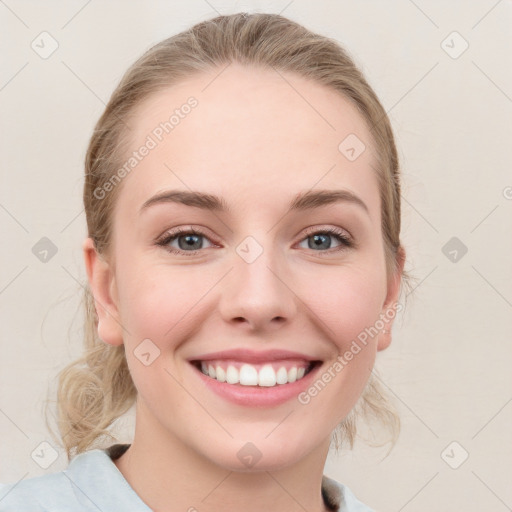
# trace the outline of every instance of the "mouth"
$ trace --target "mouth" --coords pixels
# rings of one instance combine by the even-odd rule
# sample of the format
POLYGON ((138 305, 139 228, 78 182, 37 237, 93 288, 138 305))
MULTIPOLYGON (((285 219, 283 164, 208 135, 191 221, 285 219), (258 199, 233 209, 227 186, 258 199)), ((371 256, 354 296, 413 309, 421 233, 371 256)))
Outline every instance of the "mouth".
POLYGON ((295 399, 310 386, 324 363, 323 361, 302 353, 278 349, 259 351, 241 348, 237 348, 198 355, 188 360, 193 372, 208 392, 212 392, 223 400, 230 402, 239 406, 264 408, 275 407, 295 399))
POLYGON ((218 382, 239 387, 242 386, 266 388, 286 386, 303 379, 317 367, 321 365, 323 361, 311 361, 302 359, 292 360, 274 360, 265 362, 251 363, 239 360, 213 359, 207 360, 193 360, 189 362, 204 375, 218 382))

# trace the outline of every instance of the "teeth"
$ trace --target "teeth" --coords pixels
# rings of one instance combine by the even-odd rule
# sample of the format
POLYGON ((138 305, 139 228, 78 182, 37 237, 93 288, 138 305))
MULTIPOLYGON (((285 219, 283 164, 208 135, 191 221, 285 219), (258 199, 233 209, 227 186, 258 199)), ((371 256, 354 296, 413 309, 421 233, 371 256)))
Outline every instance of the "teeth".
POLYGON ((227 369, 226 376, 226 382, 230 384, 234 384, 239 383, 239 373, 237 369, 233 366, 229 365, 227 369))
POLYGON ((258 373, 256 369, 252 366, 245 363, 240 369, 239 373, 240 385, 258 385, 258 373))
POLYGON ((276 374, 276 380, 277 384, 284 384, 288 383, 288 373, 284 367, 281 367, 276 374))
POLYGON ((277 380, 276 373, 271 365, 266 365, 259 371, 258 382, 259 386, 271 387, 276 385, 277 380))
POLYGON ((222 367, 218 366, 216 368, 216 379, 220 382, 225 382, 226 380, 226 373, 222 367))
POLYGON ((266 364, 258 370, 253 366, 249 364, 244 364, 238 369, 233 365, 228 365, 226 370, 219 365, 214 366, 205 362, 201 362, 201 369, 204 374, 221 382, 225 382, 229 384, 238 384, 248 386, 270 387, 294 382, 303 378, 307 369, 303 367, 292 366, 288 371, 283 365, 276 371, 270 364, 266 364))

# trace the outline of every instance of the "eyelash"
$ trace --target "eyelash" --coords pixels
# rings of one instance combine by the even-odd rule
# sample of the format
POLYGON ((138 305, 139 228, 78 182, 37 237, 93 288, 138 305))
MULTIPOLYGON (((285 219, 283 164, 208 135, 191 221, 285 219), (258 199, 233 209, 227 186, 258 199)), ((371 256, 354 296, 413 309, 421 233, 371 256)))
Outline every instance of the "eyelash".
MULTIPOLYGON (((329 254, 355 247, 355 243, 345 234, 345 232, 337 228, 318 229, 318 228, 306 228, 305 237, 300 240, 300 242, 315 234, 320 234, 333 236, 340 242, 340 246, 323 251, 313 251, 320 254, 329 254)), ((167 233, 162 237, 156 241, 156 245, 163 247, 164 249, 173 254, 192 256, 198 254, 202 249, 191 251, 185 251, 173 248, 167 245, 172 241, 180 236, 190 234, 207 238, 209 237, 200 230, 196 230, 192 228, 183 229, 178 227, 176 230, 167 233)))

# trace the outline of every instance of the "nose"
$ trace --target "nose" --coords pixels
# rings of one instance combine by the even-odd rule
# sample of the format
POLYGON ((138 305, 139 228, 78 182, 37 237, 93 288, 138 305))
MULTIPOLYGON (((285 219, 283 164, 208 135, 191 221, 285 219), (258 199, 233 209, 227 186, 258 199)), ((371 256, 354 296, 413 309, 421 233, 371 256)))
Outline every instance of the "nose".
POLYGON ((277 258, 275 251, 266 249, 253 261, 246 258, 243 252, 233 254, 234 267, 226 277, 219 304, 220 314, 225 321, 252 331, 258 331, 273 330, 289 323, 297 311, 297 296, 292 289, 293 285, 291 276, 283 260, 277 258))

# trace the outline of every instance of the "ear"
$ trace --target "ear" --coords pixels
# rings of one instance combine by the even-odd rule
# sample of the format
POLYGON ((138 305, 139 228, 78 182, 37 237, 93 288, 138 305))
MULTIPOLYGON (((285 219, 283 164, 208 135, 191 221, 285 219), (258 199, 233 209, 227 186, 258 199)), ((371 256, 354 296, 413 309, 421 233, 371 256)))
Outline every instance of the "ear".
POLYGON ((82 244, 84 259, 90 287, 94 298, 96 311, 98 318, 98 335, 104 342, 113 345, 119 345, 123 344, 122 330, 120 319, 114 274, 109 264, 97 251, 94 242, 91 238, 86 238, 82 244))
POLYGON ((400 287, 406 258, 406 254, 403 247, 399 247, 397 254, 397 267, 393 276, 388 280, 387 295, 383 306, 381 319, 382 317, 385 322, 384 330, 379 333, 377 348, 378 352, 385 349, 391 344, 391 332, 393 323, 396 316, 396 306, 400 292, 400 287))

